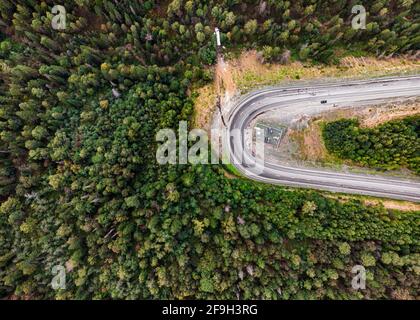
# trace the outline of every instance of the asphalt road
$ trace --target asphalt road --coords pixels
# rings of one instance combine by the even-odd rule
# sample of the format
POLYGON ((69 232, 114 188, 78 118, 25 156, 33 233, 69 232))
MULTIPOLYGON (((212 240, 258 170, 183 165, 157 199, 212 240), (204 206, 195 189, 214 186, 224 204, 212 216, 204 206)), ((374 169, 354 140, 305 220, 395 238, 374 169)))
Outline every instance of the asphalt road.
POLYGON ((244 175, 252 179, 268 183, 296 187, 313 188, 335 192, 359 194, 381 197, 420 202, 420 182, 386 177, 378 175, 356 174, 332 171, 327 169, 299 168, 288 165, 281 165, 261 160, 250 151, 243 134, 249 126, 251 121, 265 112, 275 111, 283 123, 288 123, 298 116, 305 114, 310 115, 345 106, 360 107, 397 99, 420 96, 420 75, 411 77, 387 78, 348 82, 344 81, 318 85, 295 86, 270 88, 253 92, 243 97, 231 110, 227 116, 228 135, 224 138, 230 140, 226 143, 232 164, 244 175), (242 133, 240 138, 234 140, 231 136, 233 131, 238 131, 242 133), (321 100, 327 100, 327 104, 321 104, 321 100))

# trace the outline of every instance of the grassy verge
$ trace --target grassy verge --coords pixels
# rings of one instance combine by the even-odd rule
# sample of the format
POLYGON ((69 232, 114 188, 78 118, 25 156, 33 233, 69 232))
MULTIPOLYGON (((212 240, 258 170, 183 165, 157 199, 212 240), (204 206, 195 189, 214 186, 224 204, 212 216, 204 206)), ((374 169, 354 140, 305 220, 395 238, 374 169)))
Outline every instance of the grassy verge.
POLYGON ((347 56, 341 59, 337 65, 317 65, 308 63, 294 62, 285 65, 273 64, 261 64, 258 60, 256 52, 252 51, 242 55, 239 59, 230 61, 233 66, 234 73, 233 77, 239 90, 246 92, 258 87, 274 85, 284 82, 295 80, 306 80, 322 78, 351 78, 358 79, 385 76, 415 74, 420 72, 420 63, 417 61, 409 61, 402 58, 394 58, 386 60, 381 60, 371 57, 359 57, 347 56))
POLYGON ((243 178, 244 176, 242 174, 234 165, 230 164, 225 164, 223 165, 227 173, 233 175, 237 178, 243 178))

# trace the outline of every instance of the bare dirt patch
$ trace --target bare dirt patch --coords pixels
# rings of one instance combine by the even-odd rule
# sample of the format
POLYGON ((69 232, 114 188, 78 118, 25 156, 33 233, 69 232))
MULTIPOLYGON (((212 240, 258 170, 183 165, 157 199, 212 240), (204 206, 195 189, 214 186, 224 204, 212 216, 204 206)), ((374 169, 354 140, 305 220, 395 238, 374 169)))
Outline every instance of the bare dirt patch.
POLYGON ((396 210, 406 212, 420 211, 420 204, 406 201, 391 200, 375 199, 370 198, 366 199, 358 196, 344 195, 325 194, 325 196, 329 198, 336 199, 340 202, 343 203, 347 202, 352 199, 358 198, 362 201, 364 205, 369 206, 378 206, 383 205, 385 209, 396 210))
POLYGON ((304 131, 303 136, 303 144, 306 148, 305 149, 305 160, 309 160, 314 161, 318 159, 326 158, 326 149, 324 145, 320 128, 318 123, 310 126, 304 131))
POLYGON ((369 110, 365 110, 360 116, 360 122, 361 126, 368 127, 374 127, 389 121, 401 119, 413 115, 420 114, 420 102, 415 103, 411 103, 407 105, 391 105, 387 108, 374 108, 369 110))
POLYGON ((385 200, 363 200, 364 204, 370 206, 377 206, 381 204, 386 208, 389 209, 403 211, 419 211, 420 213, 420 204, 408 202, 401 201, 385 200))
POLYGON ((224 61, 223 57, 220 57, 214 71, 214 83, 205 86, 197 90, 198 96, 195 103, 194 126, 205 130, 209 130, 211 125, 212 116, 217 104, 218 97, 220 97, 221 107, 223 114, 228 101, 237 91, 235 82, 232 76, 232 67, 224 61))
POLYGON ((233 76, 232 66, 228 63, 222 57, 219 58, 215 73, 215 81, 216 91, 222 96, 224 93, 229 95, 233 95, 236 91, 236 85, 233 76))

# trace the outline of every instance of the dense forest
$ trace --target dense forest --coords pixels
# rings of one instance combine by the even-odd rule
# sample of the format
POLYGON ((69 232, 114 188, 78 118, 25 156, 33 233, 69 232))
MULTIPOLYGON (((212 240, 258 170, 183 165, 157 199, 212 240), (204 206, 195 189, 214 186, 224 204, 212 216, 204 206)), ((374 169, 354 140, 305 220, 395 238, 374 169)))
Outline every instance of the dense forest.
POLYGON ((420 247, 419 212, 402 212, 364 205, 358 200, 341 201, 314 191, 288 189, 258 184, 247 180, 226 178, 222 165, 158 165, 155 158, 156 148, 155 134, 161 128, 177 128, 178 121, 190 119, 194 106, 194 88, 213 79, 210 66, 215 59, 213 28, 218 25, 227 48, 264 48, 266 57, 276 60, 287 50, 292 51, 292 58, 327 63, 334 63, 335 49, 364 52, 380 56, 410 54, 419 49, 419 3, 411 0, 383 1, 364 1, 368 15, 366 30, 351 29, 352 6, 357 1, 235 1, 135 1, 83 0, 65 1, 66 29, 58 30, 51 28, 53 1, 21 0, 1 0, 0 5, 0 202, 0 297, 24 299, 111 299, 187 298, 244 299, 386 298, 405 299, 419 297, 420 247), (352 267, 359 264, 367 269, 367 288, 359 291, 352 289, 352 267), (53 266, 66 266, 66 289, 53 290, 51 284, 53 266))
POLYGON ((391 121, 373 128, 361 128, 357 119, 343 119, 325 124, 323 128, 323 137, 328 151, 342 159, 349 159, 361 165, 384 170, 390 170, 404 168, 412 169, 416 174, 420 174, 420 116, 418 115, 401 120, 391 121))

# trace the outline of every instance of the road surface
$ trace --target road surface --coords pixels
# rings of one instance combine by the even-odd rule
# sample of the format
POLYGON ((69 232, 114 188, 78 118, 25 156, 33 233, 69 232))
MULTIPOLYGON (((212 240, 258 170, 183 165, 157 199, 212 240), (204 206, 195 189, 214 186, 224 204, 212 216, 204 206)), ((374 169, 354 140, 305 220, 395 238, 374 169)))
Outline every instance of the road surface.
POLYGON ((251 151, 244 137, 244 133, 254 119, 265 112, 274 111, 281 117, 283 123, 288 122, 303 114, 312 115, 339 107, 346 106, 358 107, 376 104, 392 100, 420 96, 420 75, 410 77, 386 78, 361 81, 345 81, 319 85, 308 85, 302 86, 270 88, 253 92, 243 97, 230 111, 227 117, 227 137, 228 141, 225 145, 232 164, 244 175, 257 181, 294 187, 305 187, 337 192, 358 194, 420 202, 420 182, 386 177, 375 175, 343 173, 325 169, 305 168, 299 168, 288 165, 281 165, 262 160, 251 151), (233 139, 232 134, 235 130, 242 133, 238 139, 233 139), (320 104, 321 100, 327 100, 326 104, 320 104))

